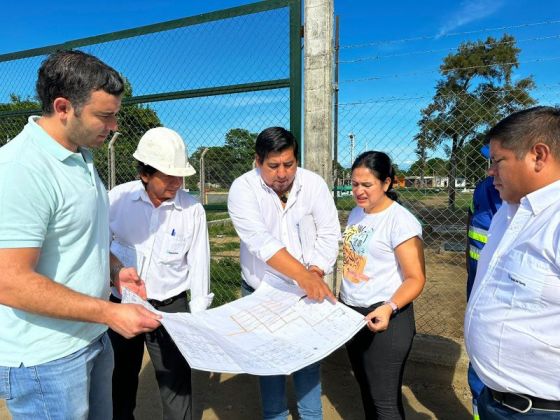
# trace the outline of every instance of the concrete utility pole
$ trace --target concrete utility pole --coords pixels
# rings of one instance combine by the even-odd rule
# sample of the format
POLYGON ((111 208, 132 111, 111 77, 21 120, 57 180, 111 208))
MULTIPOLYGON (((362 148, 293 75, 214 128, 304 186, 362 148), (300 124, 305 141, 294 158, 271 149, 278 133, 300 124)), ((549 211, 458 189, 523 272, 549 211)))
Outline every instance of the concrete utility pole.
POLYGON ((333 0, 304 0, 304 17, 305 21, 304 38, 304 167, 321 175, 329 186, 333 186, 332 175, 333 118, 333 0))

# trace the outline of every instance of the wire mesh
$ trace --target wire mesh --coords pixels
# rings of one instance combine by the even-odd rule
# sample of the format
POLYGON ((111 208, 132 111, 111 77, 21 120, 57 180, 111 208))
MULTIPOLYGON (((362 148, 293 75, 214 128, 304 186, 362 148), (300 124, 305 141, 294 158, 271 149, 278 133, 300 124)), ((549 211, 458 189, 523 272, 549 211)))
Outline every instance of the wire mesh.
MULTIPOLYGON (((424 291, 415 303, 416 323, 418 332, 458 339, 463 338, 463 319, 466 302, 466 226, 467 210, 471 203, 474 186, 487 176, 488 161, 479 151, 484 142, 483 134, 490 126, 483 124, 469 132, 470 127, 463 122, 460 115, 445 122, 451 127, 439 147, 422 149, 418 134, 423 111, 432 102, 433 96, 379 99, 357 103, 340 104, 339 111, 338 154, 339 158, 337 203, 341 216, 341 224, 345 226, 349 211, 354 207, 350 189, 350 163, 361 153, 367 150, 377 150, 386 152, 396 164, 397 176, 395 187, 401 203, 413 213, 422 224, 425 246, 427 281, 424 291), (450 161, 451 143, 454 136, 466 136, 467 141, 456 151, 454 181, 450 181, 451 166, 450 161)), ((533 90, 531 94, 535 104, 555 106, 560 90, 560 85, 533 90)), ((504 101, 501 108, 507 108, 504 101)))
MULTIPOLYGON (((121 39, 114 38, 80 48, 99 57, 123 73, 130 84, 119 117, 119 137, 115 144, 115 182, 119 184, 136 178, 136 169, 132 154, 140 137, 147 129, 161 125, 176 129, 186 141, 190 162, 198 172, 185 180, 185 187, 206 204, 211 246, 212 289, 216 295, 214 307, 240 296, 239 242, 225 209, 228 189, 233 179, 252 167, 255 134, 271 125, 290 126, 290 90, 287 84, 277 83, 274 88, 254 84, 290 79, 289 9, 284 6, 270 10, 241 14, 217 20, 185 23, 169 29, 133 34, 121 39)), ((422 120, 434 99, 434 92, 417 94, 406 86, 434 84, 426 75, 438 75, 440 67, 427 67, 424 57, 434 53, 458 51, 431 44, 419 50, 350 56, 340 61, 343 66, 377 63, 384 60, 399 60, 382 67, 379 76, 353 72, 349 78, 343 74, 339 88, 342 99, 348 91, 361 101, 341 103, 338 110, 338 162, 334 162, 337 176, 335 193, 343 227, 352 206, 349 167, 358 154, 366 150, 380 150, 388 153, 398 165, 396 188, 402 203, 414 213, 423 225, 428 280, 425 290, 416 302, 417 330, 424 333, 461 339, 466 287, 465 257, 466 235, 466 210, 470 203, 474 186, 486 176, 487 161, 480 153, 484 133, 493 122, 527 100, 504 91, 488 92, 487 100, 468 102, 448 91, 447 103, 463 103, 463 110, 447 119, 435 119, 431 137, 419 137, 422 120), (371 99, 368 94, 377 90, 400 96, 371 99), (366 83, 378 83, 371 90, 366 83), (453 148, 453 137, 460 140, 453 148)), ((37 112, 38 104, 33 95, 37 69, 46 54, 0 61, 0 145, 17 135, 30 115, 37 112)), ((528 88, 534 104, 557 105, 560 84, 528 88)), ((103 180, 108 183, 110 177, 107 144, 95 152, 96 165, 103 180)), ((526 40, 528 52, 537 41, 554 42, 557 36, 545 33, 541 36, 526 40)), ((351 51, 384 43, 377 42, 343 47, 342 51, 351 51)), ((524 59, 526 63, 539 63, 548 58, 534 55, 524 59)), ((393 41, 390 45, 421 41, 424 37, 393 41)), ((472 36, 466 33, 427 37, 434 42, 452 35, 472 36)), ((559 22, 542 22, 541 27, 553 26, 559 22)), ((531 71, 538 75, 540 67, 532 66, 531 71)))
MULTIPOLYGON (((185 180, 185 188, 207 205, 207 213, 211 251, 211 288, 215 295, 213 307, 238 298, 240 285, 239 240, 225 210, 229 186, 236 177, 252 168, 256 135, 268 126, 290 126, 290 6, 299 7, 298 2, 276 1, 251 5, 219 12, 221 17, 214 19, 204 15, 192 17, 176 24, 164 23, 161 27, 139 28, 125 34, 118 33, 97 37, 94 43, 72 41, 68 44, 98 57, 119 71, 126 78, 127 86, 118 119, 119 135, 113 147, 114 161, 109 156, 108 141, 94 152, 95 165, 104 183, 110 188, 112 177, 116 185, 136 179, 136 162, 132 156, 140 138, 148 129, 162 125, 178 131, 186 142, 190 162, 198 172, 185 180), (201 155, 204 149, 204 173, 200 172, 201 155), (201 182, 206 187, 200 192, 201 182)), ((19 134, 30 115, 38 115, 40 106, 35 98, 35 84, 38 68, 49 52, 47 47, 38 55, 23 53, 14 59, 0 57, 0 146, 19 134)))

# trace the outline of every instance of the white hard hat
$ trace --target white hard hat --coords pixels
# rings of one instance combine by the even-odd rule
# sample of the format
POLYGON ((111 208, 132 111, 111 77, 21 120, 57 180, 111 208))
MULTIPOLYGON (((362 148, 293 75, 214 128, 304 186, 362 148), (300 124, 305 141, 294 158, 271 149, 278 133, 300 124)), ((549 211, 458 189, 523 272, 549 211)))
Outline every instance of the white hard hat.
POLYGON ((184 177, 193 175, 197 172, 189 163, 184 141, 178 133, 173 130, 163 127, 149 129, 141 138, 136 149, 132 156, 139 161, 154 168, 167 175, 184 177))

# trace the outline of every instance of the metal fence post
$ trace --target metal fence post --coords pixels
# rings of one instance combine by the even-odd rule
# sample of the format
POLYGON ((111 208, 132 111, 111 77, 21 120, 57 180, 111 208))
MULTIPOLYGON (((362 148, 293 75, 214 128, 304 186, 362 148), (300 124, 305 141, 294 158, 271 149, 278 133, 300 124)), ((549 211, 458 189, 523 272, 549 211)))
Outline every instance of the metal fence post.
POLYGON ((207 200, 205 184, 205 175, 204 158, 209 149, 205 147, 201 154, 199 162, 200 171, 199 175, 200 179, 200 200, 203 205, 207 205, 207 200))
POLYGON ((114 149, 114 144, 119 136, 120 136, 120 132, 114 132, 114 133, 108 145, 108 179, 109 189, 112 189, 116 184, 115 156, 114 149))

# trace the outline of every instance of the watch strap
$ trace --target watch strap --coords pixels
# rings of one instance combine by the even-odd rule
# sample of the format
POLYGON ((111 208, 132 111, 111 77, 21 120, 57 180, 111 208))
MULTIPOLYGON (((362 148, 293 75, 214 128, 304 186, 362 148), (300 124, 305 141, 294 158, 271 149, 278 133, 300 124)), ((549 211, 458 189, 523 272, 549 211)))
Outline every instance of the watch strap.
POLYGON ((399 308, 397 304, 394 302, 390 300, 388 300, 383 303, 389 305, 392 309, 392 314, 394 315, 398 312, 399 308))

